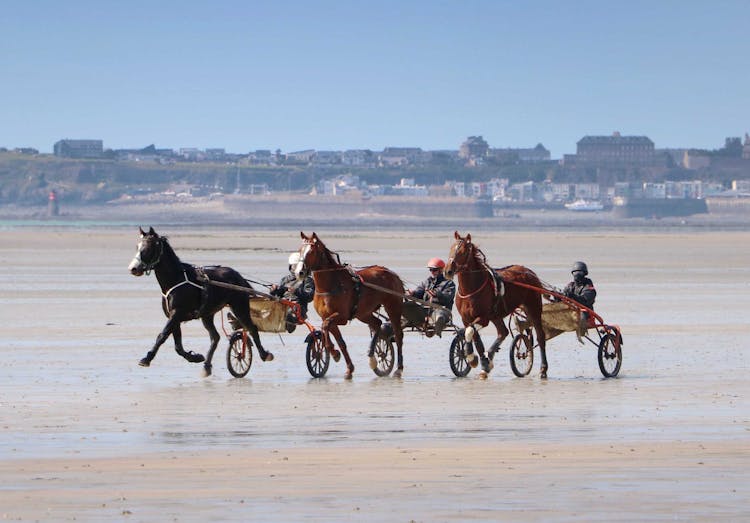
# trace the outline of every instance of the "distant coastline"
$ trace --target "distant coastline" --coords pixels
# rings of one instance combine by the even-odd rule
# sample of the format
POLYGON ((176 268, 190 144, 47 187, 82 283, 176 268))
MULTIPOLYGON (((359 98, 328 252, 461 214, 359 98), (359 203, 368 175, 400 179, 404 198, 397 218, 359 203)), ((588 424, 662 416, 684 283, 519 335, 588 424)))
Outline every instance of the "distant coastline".
POLYGON ((650 229, 747 230, 750 226, 750 212, 705 213, 691 216, 652 218, 619 218, 611 211, 576 213, 565 210, 531 209, 496 209, 493 217, 481 217, 472 214, 471 208, 459 209, 459 199, 440 199, 426 203, 402 197, 397 203, 381 202, 380 207, 369 206, 358 200, 352 200, 289 195, 272 198, 247 196, 223 199, 195 198, 189 201, 120 201, 115 203, 90 205, 60 205, 59 216, 49 216, 47 207, 0 205, 0 227, 41 226, 46 227, 125 226, 154 225, 176 227, 230 227, 257 229, 322 228, 374 230, 389 230, 401 228, 495 230, 528 230, 556 228, 581 230, 594 229, 650 229))

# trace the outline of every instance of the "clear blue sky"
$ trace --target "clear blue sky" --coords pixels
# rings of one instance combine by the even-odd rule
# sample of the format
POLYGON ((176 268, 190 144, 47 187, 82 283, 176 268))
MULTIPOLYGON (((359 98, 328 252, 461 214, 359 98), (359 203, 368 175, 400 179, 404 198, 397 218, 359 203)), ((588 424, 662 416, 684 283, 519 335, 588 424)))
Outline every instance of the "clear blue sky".
POLYGON ((0 3, 0 147, 31 146, 48 153, 60 138, 101 138, 106 148, 163 147, 224 147, 229 153, 278 148, 285 152, 306 149, 333 150, 411 146, 426 149, 456 149, 468 135, 483 135, 492 147, 530 147, 542 142, 556 158, 576 151, 576 142, 586 134, 648 135, 658 147, 720 148, 725 138, 750 132, 750 1, 734 1, 407 1, 149 1, 5 0, 0 3))

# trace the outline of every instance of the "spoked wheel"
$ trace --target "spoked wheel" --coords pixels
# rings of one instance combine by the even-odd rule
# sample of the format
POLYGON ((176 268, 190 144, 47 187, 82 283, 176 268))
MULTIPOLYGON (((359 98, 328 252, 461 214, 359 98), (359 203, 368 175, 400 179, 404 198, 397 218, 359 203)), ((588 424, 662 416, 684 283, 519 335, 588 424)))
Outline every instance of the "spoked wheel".
POLYGON ((613 332, 607 332, 601 339, 598 350, 598 362, 601 373, 606 377, 615 377, 619 372, 622 361, 622 354, 620 344, 617 335, 613 332))
POLYGON ((329 367, 330 359, 330 355, 324 346, 322 337, 320 332, 316 331, 309 336, 309 340, 307 344, 306 355, 306 361, 308 370, 312 377, 319 378, 324 377, 329 367))
POLYGON ((377 338, 374 354, 377 364, 373 371, 377 376, 381 377, 388 376, 392 371, 395 363, 393 343, 391 338, 385 338, 378 335, 377 338))
POLYGON ((527 334, 519 333, 514 338, 511 345, 509 353, 510 366, 516 377, 524 377, 529 374, 533 366, 533 338, 527 334))
POLYGON ((449 361, 451 369, 456 377, 465 377, 472 370, 466 358, 466 341, 462 330, 456 333, 456 335, 452 341, 449 352, 449 361))
POLYGON ((252 342, 244 336, 244 332, 240 330, 233 333, 230 338, 229 346, 227 352, 227 367, 231 375, 237 378, 244 377, 250 370, 252 363, 252 342))

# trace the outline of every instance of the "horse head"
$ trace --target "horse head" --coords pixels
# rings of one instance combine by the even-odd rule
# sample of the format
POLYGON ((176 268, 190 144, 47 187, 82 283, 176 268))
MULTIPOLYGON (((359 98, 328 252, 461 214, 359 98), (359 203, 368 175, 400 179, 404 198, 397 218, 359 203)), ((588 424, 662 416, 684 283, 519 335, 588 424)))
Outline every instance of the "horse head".
POLYGON ((449 253, 448 260, 444 269, 444 274, 446 278, 451 279, 454 275, 467 269, 475 257, 476 247, 472 242, 471 235, 467 233, 466 237, 462 237, 456 230, 454 233, 455 242, 451 247, 449 253))
POLYGON ((160 262, 164 249, 164 243, 165 239, 157 234, 151 226, 148 232, 144 232, 142 228, 139 227, 140 236, 136 253, 129 265, 128 269, 133 276, 141 276, 154 268, 160 262))

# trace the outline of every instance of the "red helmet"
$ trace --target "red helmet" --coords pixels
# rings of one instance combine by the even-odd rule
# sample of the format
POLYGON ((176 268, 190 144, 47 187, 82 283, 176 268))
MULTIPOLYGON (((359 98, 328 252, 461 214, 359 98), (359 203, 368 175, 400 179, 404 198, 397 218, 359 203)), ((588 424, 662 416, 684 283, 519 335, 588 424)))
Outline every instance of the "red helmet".
POLYGON ((444 269, 445 267, 445 263, 442 259, 435 257, 429 260, 427 264, 428 269, 429 268, 433 268, 444 269))

